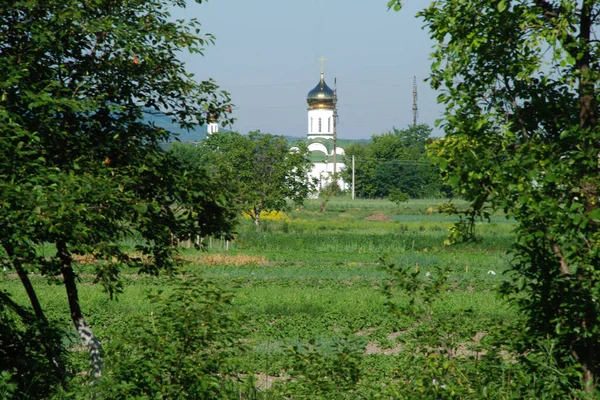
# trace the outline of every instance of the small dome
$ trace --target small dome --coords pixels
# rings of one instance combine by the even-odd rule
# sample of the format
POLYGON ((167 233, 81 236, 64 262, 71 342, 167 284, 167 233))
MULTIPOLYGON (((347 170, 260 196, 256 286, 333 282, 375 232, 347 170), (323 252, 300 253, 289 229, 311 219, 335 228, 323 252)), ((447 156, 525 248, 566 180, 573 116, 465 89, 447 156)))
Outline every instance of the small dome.
POLYGON ((329 87, 328 87, 324 80, 324 75, 325 74, 321 73, 321 78, 319 83, 308 93, 307 98, 308 105, 312 108, 333 108, 334 96, 335 98, 334 91, 329 87))

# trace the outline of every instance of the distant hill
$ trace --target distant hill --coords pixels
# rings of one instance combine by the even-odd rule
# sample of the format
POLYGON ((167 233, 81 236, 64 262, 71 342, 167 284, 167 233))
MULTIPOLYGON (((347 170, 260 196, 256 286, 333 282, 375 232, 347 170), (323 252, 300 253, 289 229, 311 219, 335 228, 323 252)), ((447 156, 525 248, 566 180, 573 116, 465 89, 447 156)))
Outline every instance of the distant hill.
MULTIPOLYGON (((352 143, 367 143, 371 142, 371 139, 352 139, 338 138, 337 141, 338 146, 344 147, 352 143)), ((308 140, 306 139, 308 138, 304 137, 284 136, 288 141, 290 145, 292 145, 298 142, 308 140)))
POLYGON ((171 121, 171 118, 165 115, 160 115, 146 113, 145 118, 147 121, 155 123, 155 125, 175 134, 177 139, 183 142, 199 141, 206 138, 207 132, 206 126, 202 125, 197 126, 194 130, 188 130, 182 129, 171 121))
MULTIPOLYGON (((196 142, 205 139, 207 135, 207 129, 205 125, 200 125, 193 129, 188 131, 180 128, 179 126, 171 121, 171 118, 165 115, 158 115, 149 113, 144 115, 147 121, 154 122, 158 126, 174 133, 179 141, 184 142, 196 142)), ((344 147, 351 143, 367 143, 371 141, 371 139, 348 139, 338 138, 338 145, 344 147)), ((305 141, 307 137, 288 136, 284 136, 290 145, 300 141, 305 141)))

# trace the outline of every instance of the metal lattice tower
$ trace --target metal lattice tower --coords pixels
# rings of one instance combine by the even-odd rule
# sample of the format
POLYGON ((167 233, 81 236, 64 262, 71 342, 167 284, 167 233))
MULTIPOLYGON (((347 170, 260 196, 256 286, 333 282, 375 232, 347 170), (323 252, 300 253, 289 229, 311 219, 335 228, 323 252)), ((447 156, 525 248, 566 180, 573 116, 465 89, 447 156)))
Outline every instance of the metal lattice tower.
POLYGON ((417 83, 416 76, 414 76, 413 83, 413 123, 415 127, 417 125, 418 113, 418 108, 417 103, 418 99, 417 88, 417 83))

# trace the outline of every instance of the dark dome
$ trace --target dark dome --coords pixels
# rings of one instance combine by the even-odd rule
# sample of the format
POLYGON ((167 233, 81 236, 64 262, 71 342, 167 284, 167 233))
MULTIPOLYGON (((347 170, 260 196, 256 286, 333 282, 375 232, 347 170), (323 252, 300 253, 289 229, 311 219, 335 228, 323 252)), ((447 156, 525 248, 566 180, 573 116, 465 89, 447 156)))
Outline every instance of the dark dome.
POLYGON ((321 73, 321 77, 320 81, 315 88, 310 91, 307 96, 307 101, 309 105, 309 109, 319 109, 317 108, 333 109, 335 106, 335 94, 333 90, 325 84, 323 72, 321 73))
POLYGON ((334 100, 334 91, 325 83, 323 74, 322 73, 320 82, 309 92, 307 96, 307 100, 334 100))

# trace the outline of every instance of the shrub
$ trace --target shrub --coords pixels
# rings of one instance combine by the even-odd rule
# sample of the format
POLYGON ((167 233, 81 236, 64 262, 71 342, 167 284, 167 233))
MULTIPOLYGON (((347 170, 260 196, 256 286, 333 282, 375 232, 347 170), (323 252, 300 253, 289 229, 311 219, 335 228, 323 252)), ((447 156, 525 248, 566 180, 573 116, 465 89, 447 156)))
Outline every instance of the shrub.
POLYGON ((402 203, 409 202, 407 201, 411 198, 410 197, 407 193, 405 193, 398 189, 393 189, 395 190, 391 190, 388 199, 393 202, 399 205, 402 203))
POLYGON ((15 312, 4 305, 3 300, 15 306, 7 297, 0 298, 0 399, 9 398, 45 398, 50 396, 60 384, 65 382, 64 371, 59 371, 49 362, 48 352, 53 352, 59 358, 64 349, 60 345, 62 336, 61 332, 50 324, 38 325, 25 309, 20 308, 15 312), (21 318, 16 317, 18 312, 21 318), (46 337, 41 337, 42 333, 46 337))
POLYGON ((93 390, 103 398, 120 399, 136 397, 175 399, 180 398, 213 399, 232 398, 236 393, 236 356, 244 347, 240 341, 242 329, 231 311, 232 295, 208 281, 192 278, 184 278, 169 295, 159 294, 150 297, 157 307, 149 316, 137 316, 123 326, 116 327, 113 339, 107 348, 108 373, 93 390))

